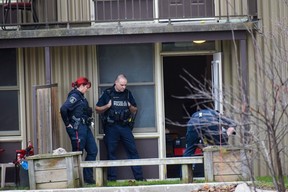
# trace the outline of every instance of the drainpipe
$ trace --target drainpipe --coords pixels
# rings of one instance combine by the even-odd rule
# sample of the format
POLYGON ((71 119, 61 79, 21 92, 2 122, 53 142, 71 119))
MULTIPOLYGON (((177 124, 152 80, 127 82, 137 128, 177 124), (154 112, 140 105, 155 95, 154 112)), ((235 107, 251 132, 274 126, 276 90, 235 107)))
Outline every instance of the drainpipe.
POLYGON ((45 78, 46 81, 45 81, 47 85, 50 85, 51 83, 51 68, 50 53, 50 47, 45 47, 45 76, 46 80, 45 78))

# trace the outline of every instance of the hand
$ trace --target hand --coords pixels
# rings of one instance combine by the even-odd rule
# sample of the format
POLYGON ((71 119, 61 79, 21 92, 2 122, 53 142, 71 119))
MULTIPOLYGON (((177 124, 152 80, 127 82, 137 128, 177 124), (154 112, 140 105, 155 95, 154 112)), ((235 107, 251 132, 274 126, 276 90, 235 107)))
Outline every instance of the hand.
POLYGON ((229 136, 233 134, 235 135, 236 134, 235 129, 234 127, 229 127, 227 130, 227 135, 229 136))
POLYGON ((112 100, 109 100, 108 104, 106 105, 108 109, 109 108, 112 106, 112 100))
POLYGON ((66 125, 66 128, 72 128, 73 130, 73 127, 70 123, 67 127, 66 125))

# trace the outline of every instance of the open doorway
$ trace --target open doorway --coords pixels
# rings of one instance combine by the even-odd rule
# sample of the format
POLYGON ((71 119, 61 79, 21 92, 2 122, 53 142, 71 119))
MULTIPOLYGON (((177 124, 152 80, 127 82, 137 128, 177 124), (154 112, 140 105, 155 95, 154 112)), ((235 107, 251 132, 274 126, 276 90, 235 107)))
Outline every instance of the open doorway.
MULTIPOLYGON (((186 131, 186 124, 193 113, 204 106, 203 103, 207 106, 211 101, 206 101, 198 99, 197 100, 187 99, 183 99, 175 98, 175 96, 186 96, 191 94, 187 88, 188 84, 179 76, 184 76, 190 80, 189 76, 183 71, 185 70, 192 76, 196 78, 200 82, 204 82, 205 79, 211 81, 212 77, 211 68, 211 63, 213 59, 213 55, 200 55, 196 56, 167 56, 163 57, 164 90, 164 95, 165 115, 166 121, 165 125, 166 137, 166 157, 173 157, 182 156, 184 152, 186 143, 185 139, 186 131), (167 119, 173 122, 176 122, 184 126, 178 126, 167 123, 167 119)), ((168 166, 167 171, 167 176, 171 178, 178 177, 180 167, 174 166, 168 166)), ((196 86, 197 86, 196 82, 189 82, 196 86)))

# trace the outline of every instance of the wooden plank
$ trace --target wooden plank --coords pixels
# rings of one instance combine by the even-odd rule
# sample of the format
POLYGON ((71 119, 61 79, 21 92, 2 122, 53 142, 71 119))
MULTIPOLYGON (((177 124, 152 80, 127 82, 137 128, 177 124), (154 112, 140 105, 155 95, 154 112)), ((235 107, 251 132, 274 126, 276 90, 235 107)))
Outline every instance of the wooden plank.
POLYGON ((41 183, 37 184, 37 189, 61 189, 66 188, 67 184, 67 182, 65 181, 60 182, 46 183, 41 183))
POLYGON ((240 181, 242 180, 242 176, 240 175, 222 175, 220 176, 215 176, 215 181, 218 182, 231 182, 240 181))
POLYGON ((117 160, 85 161, 80 162, 80 167, 95 167, 96 169, 96 186, 101 186, 106 185, 107 179, 107 169, 108 167, 129 166, 133 166, 137 165, 140 166, 159 165, 180 164, 182 165, 182 179, 184 183, 188 183, 193 182, 193 179, 192 164, 201 163, 203 163, 203 156, 196 156, 194 157, 190 157, 168 158, 162 158, 164 159, 156 158, 134 159, 117 160))
POLYGON ((207 182, 211 182, 214 181, 214 176, 213 159, 213 152, 209 151, 204 151, 204 171, 205 179, 207 182))
POLYGON ((79 178, 79 184, 82 188, 84 185, 84 181, 83 170, 80 166, 80 162, 82 161, 82 156, 80 155, 76 156, 73 158, 77 161, 73 163, 75 164, 77 170, 76 171, 78 175, 79 173, 79 175, 75 177, 79 178))
POLYGON ((103 168, 96 168, 96 172, 95 170, 96 174, 96 186, 98 186, 99 187, 104 185, 103 180, 104 182, 103 172, 103 168))
POLYGON ((185 164, 192 164, 203 163, 203 158, 202 156, 198 156, 196 157, 190 157, 170 158, 166 158, 162 159, 158 158, 153 158, 135 159, 115 160, 87 161, 82 161, 80 164, 81 167, 110 167, 129 166, 135 166, 140 165, 138 166, 152 165, 156 165, 185 164))
POLYGON ((32 160, 28 160, 28 164, 29 170, 28 168, 29 181, 29 185, 31 190, 34 189, 32 190, 36 189, 36 182, 35 178, 36 178, 35 174, 34 165, 34 161, 32 160))
POLYGON ((82 153, 81 151, 78 151, 74 152, 69 152, 62 154, 54 155, 50 153, 46 154, 40 154, 26 157, 27 160, 32 159, 39 159, 43 160, 44 159, 59 158, 64 158, 70 156, 74 156, 81 155, 82 153))
POLYGON ((189 165, 183 165, 181 166, 182 172, 182 182, 185 183, 192 183, 193 181, 193 177, 192 166, 191 164, 189 165))
POLYGON ((73 188, 74 186, 74 179, 76 179, 74 174, 75 171, 74 170, 73 157, 67 157, 65 158, 66 162, 66 166, 68 167, 66 167, 67 183, 67 188, 73 188))
POLYGON ((214 165, 214 175, 228 175, 237 174, 241 174, 242 170, 241 172, 241 162, 229 163, 231 162, 225 162, 221 163, 213 163, 214 165))
POLYGON ((65 169, 67 165, 66 166, 66 162, 65 158, 52 158, 48 159, 44 159, 38 160, 34 160, 35 170, 36 171, 56 169, 65 169))
POLYGON ((234 151, 218 152, 213 152, 213 162, 222 162, 224 161, 226 162, 233 161, 231 162, 235 161, 239 161, 240 159, 240 150, 236 150, 238 151, 234 151))
POLYGON ((53 170, 44 170, 35 172, 35 180, 37 184, 41 183, 54 182, 67 181, 67 174, 66 169, 58 169, 53 170))

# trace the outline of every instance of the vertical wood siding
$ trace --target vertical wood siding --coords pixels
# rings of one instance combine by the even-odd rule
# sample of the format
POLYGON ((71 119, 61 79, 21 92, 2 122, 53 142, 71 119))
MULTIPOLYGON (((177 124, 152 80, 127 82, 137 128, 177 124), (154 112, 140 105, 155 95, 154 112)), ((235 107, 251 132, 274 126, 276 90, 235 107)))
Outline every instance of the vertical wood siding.
MULTIPOLYGON (((50 48, 51 60, 51 64, 52 84, 57 83, 58 85, 58 95, 59 107, 65 101, 68 93, 72 88, 71 86, 72 82, 76 80, 79 76, 84 76, 88 78, 91 82, 92 86, 86 94, 86 96, 91 107, 94 108, 96 102, 93 100, 93 96, 96 92, 97 88, 96 84, 92 80, 96 78, 91 76, 96 72, 93 73, 93 67, 96 63, 96 52, 94 46, 75 46, 73 47, 58 47, 50 48)), ((27 125, 28 137, 32 139, 32 130, 33 125, 32 112, 32 85, 45 85, 45 79, 45 61, 44 48, 28 48, 24 50, 25 54, 25 77, 26 99, 27 106, 26 107, 27 125)), ((71 150, 71 145, 61 118, 60 113, 57 113, 60 119, 58 127, 60 130, 60 146, 67 150, 71 150)))
MULTIPOLYGON (((271 68, 279 68, 279 76, 286 80, 288 76, 288 65, 287 34, 288 5, 287 2, 279 0, 274 1, 266 0, 258 1, 258 10, 260 22, 258 31, 248 35, 247 47, 248 59, 249 91, 250 105, 256 110, 263 110, 262 106, 258 103, 267 104, 273 104, 271 100, 265 103, 263 95, 266 94, 276 88, 267 78, 267 74, 271 72, 271 68)), ((237 91, 235 88, 240 88, 238 81, 240 77, 238 74, 239 66, 237 62, 241 62, 241 58, 236 59, 239 55, 239 46, 237 42, 223 41, 224 65, 224 84, 233 86, 229 89, 234 91, 233 95, 237 95, 237 91)), ((261 176, 270 175, 269 170, 264 161, 263 156, 255 152, 254 165, 255 176, 261 176)), ((283 147, 288 146, 288 135, 286 134, 280 142, 280 147, 285 149, 286 152, 280 154, 284 172, 284 175, 288 175, 287 150, 283 147)), ((261 123, 259 120, 258 125, 252 125, 253 135, 262 140, 267 138, 266 132, 259 129, 261 123)), ((279 96, 284 100, 288 100, 288 95, 286 91, 279 96)), ((285 125, 288 119, 283 119, 280 124, 285 125)), ((234 98, 231 102, 237 105, 237 98, 234 98)), ((284 128, 277 131, 279 132, 288 128, 283 127, 284 128)), ((220 8, 225 9, 224 5, 220 8)))

